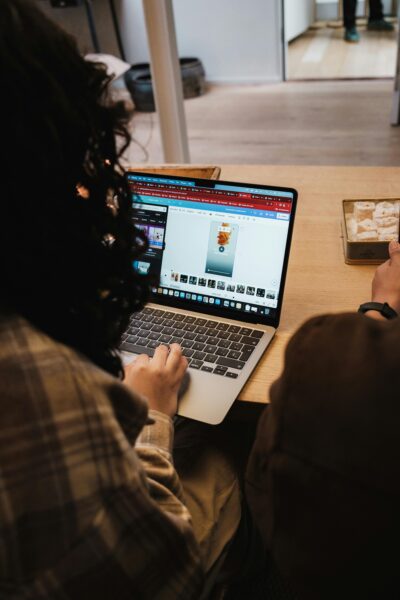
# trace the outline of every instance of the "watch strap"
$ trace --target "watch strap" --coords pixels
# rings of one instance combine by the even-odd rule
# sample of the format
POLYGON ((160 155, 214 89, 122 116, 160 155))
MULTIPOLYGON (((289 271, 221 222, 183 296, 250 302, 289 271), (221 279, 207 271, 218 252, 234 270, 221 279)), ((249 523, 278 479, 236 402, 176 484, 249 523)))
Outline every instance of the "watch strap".
POLYGON ((360 305, 358 312, 363 313, 368 312, 366 311, 372 310, 380 312, 386 319, 393 319, 397 317, 398 313, 394 309, 390 307, 388 303, 367 302, 360 305))

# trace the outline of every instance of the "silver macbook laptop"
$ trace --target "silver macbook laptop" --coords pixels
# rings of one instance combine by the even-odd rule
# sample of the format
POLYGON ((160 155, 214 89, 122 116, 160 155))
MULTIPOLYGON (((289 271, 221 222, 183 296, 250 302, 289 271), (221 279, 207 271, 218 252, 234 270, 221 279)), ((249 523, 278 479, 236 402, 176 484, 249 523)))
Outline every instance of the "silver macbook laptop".
POLYGON ((297 196, 295 189, 251 184, 127 172, 126 176, 131 190, 135 225, 144 231, 148 240, 148 251, 133 265, 138 272, 151 277, 153 282, 151 302, 139 313, 133 315, 121 346, 124 361, 129 362, 135 354, 146 353, 151 356, 159 344, 180 343, 189 363, 190 383, 180 399, 178 414, 215 425, 222 421, 273 337, 279 323, 297 196))

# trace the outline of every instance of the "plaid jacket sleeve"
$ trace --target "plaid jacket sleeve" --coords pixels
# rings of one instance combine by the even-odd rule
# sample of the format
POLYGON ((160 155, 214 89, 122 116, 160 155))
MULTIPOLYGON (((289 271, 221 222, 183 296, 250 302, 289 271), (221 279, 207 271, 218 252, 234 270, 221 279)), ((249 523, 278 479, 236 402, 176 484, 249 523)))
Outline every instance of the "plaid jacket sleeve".
POLYGON ((35 331, 24 321, 9 327, 0 322, 0 383, 3 416, 0 431, 0 515, 1 525, 0 548, 0 596, 10 598, 115 599, 135 598, 152 599, 199 598, 202 581, 200 559, 187 510, 181 499, 181 487, 171 461, 172 426, 170 421, 157 413, 153 415, 154 425, 148 425, 147 406, 122 384, 71 350, 35 331))

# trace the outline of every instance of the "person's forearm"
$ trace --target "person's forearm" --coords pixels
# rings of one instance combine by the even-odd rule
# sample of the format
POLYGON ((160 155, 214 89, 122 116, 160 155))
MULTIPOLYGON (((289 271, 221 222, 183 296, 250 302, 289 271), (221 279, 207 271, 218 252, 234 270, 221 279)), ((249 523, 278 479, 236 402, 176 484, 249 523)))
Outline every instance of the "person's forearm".
POLYGON ((144 446, 157 448, 167 455, 171 460, 173 440, 173 420, 167 415, 158 411, 150 409, 148 415, 150 424, 144 426, 136 441, 135 448, 137 449, 144 446))
POLYGON ((173 436, 174 432, 172 419, 166 415, 157 411, 149 410, 149 416, 155 423, 146 425, 138 436, 135 446, 135 450, 140 459, 146 475, 150 494, 161 508, 176 515, 185 520, 190 521, 190 516, 183 502, 182 486, 174 467, 172 457, 173 436))

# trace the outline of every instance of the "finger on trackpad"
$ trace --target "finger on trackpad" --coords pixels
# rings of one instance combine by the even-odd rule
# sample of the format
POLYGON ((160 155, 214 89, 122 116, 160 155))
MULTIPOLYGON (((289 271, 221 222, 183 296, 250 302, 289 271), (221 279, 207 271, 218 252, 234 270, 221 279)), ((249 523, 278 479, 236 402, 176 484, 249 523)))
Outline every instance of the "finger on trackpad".
POLYGON ((181 385, 178 392, 178 399, 184 395, 188 388, 190 383, 190 374, 188 370, 185 373, 181 383, 181 385))

